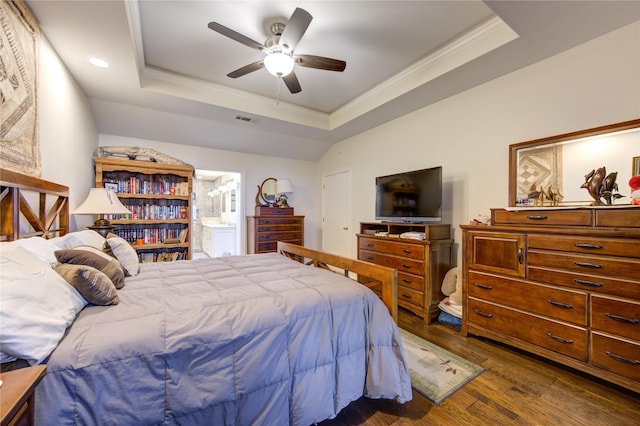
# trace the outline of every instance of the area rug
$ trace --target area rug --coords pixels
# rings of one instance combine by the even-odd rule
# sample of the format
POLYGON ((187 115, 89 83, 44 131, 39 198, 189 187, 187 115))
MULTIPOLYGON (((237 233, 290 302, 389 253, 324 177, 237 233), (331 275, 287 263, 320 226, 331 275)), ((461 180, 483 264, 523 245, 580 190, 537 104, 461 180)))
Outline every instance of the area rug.
POLYGON ((413 388, 432 402, 437 405, 484 371, 483 368, 400 328, 406 358, 408 365, 413 388))

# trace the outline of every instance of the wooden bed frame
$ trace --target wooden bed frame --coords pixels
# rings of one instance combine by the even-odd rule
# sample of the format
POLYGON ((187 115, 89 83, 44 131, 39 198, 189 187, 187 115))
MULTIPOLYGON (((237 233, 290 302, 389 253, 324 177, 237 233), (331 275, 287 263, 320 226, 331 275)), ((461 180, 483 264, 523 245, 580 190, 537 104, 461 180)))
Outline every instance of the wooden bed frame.
MULTIPOLYGON (((0 168, 0 241, 10 241, 33 236, 41 236, 47 238, 64 235, 69 232, 69 187, 0 168), (30 228, 20 220, 24 217, 33 230, 21 231, 30 228), (53 198, 53 205, 47 210, 47 200, 53 198), (30 202, 37 201, 37 208, 32 207, 30 202)), ((397 322, 397 270, 358 260, 342 257, 321 251, 283 242, 278 242, 278 253, 313 266, 333 271, 340 269, 348 279, 351 273, 357 274, 357 282, 371 288, 375 288, 395 321, 397 322)))
POLYGON ((289 243, 277 241, 277 252, 285 256, 305 263, 310 265, 335 272, 332 267, 342 270, 345 277, 350 278, 350 273, 357 274, 357 279, 359 283, 370 288, 377 288, 377 292, 381 299, 388 309, 395 323, 397 323, 398 306, 397 301, 397 270, 367 262, 339 256, 289 243))
POLYGON ((40 236, 47 238, 64 235, 69 232, 69 191, 68 187, 41 179, 0 168, 0 241, 10 241, 33 236, 40 236), (47 210, 47 201, 53 197, 53 204, 47 210), (31 204, 37 204, 34 209, 31 204), (20 219, 26 219, 26 224, 20 219))

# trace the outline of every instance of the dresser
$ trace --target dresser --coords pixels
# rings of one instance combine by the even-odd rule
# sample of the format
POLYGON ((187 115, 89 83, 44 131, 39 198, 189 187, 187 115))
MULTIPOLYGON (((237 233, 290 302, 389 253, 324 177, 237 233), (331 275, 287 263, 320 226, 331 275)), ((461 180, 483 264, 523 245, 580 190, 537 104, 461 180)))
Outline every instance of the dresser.
POLYGON ((640 207, 591 207, 570 209, 492 209, 490 226, 463 225, 463 333, 487 337, 525 350, 635 391, 640 392, 640 207))
POLYGON ((256 207, 256 216, 247 216, 247 254, 275 252, 277 248, 277 241, 282 241, 300 245, 304 245, 304 216, 294 215, 293 208, 269 207, 256 207))
POLYGON ((429 323, 439 315, 438 303, 445 297, 441 292, 441 285, 445 275, 451 267, 452 257, 452 244, 450 224, 414 224, 396 223, 362 222, 357 236, 358 244, 358 259, 393 268, 398 269, 398 304, 423 318, 424 322, 429 323), (408 238, 419 236, 424 239, 408 238))

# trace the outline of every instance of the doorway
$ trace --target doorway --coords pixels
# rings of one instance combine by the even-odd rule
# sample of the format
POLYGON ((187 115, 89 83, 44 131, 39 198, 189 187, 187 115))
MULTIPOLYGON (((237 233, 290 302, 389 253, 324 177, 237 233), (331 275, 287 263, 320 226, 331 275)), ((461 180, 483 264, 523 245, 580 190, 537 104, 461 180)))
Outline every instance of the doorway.
POLYGON ((351 256, 350 249, 351 245, 350 243, 354 238, 354 231, 350 229, 351 201, 351 176, 350 171, 344 171, 323 176, 322 189, 323 205, 322 249, 331 253, 349 257, 351 256))
POLYGON ((193 259, 236 255, 242 253, 241 246, 243 231, 242 212, 241 173, 221 171, 215 171, 196 169, 193 186, 194 196, 192 206, 191 229, 193 230, 191 239, 193 259))

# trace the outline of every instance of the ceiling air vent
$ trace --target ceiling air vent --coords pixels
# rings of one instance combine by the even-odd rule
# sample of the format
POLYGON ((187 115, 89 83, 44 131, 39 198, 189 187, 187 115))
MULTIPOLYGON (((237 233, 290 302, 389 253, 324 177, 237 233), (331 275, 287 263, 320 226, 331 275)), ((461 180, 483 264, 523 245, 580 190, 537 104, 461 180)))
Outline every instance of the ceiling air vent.
POLYGON ((245 116, 243 116, 239 115, 234 118, 237 120, 241 120, 239 121, 247 122, 249 123, 254 121, 253 118, 245 116))

